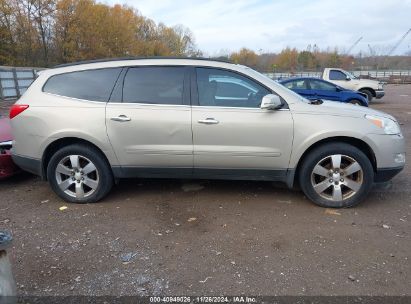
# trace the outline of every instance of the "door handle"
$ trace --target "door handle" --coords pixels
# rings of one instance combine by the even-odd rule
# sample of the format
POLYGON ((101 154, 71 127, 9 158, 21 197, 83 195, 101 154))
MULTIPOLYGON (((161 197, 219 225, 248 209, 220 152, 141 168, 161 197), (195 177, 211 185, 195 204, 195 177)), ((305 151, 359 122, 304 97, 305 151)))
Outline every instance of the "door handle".
POLYGON ((120 115, 116 117, 112 117, 111 120, 119 122, 124 122, 131 121, 131 118, 130 118, 125 115, 120 115))
POLYGON ((208 118, 204 119, 198 120, 198 123, 207 124, 218 124, 219 122, 219 121, 213 118, 208 118))

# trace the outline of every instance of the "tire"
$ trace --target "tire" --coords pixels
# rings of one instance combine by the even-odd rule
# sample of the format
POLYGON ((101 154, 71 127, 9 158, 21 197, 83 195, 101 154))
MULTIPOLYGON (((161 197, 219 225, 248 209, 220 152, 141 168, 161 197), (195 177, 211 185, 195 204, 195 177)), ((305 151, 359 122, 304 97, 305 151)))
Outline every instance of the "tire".
POLYGON ((361 90, 359 91, 367 95, 368 101, 368 102, 372 102, 371 101, 373 98, 373 94, 370 90, 366 89, 361 90))
POLYGON ((93 203, 98 201, 105 197, 111 189, 113 185, 113 176, 110 167, 102 153, 91 146, 83 144, 74 144, 62 148, 55 153, 51 158, 47 167, 47 176, 50 186, 56 194, 66 201, 73 203, 93 203))
POLYGON ((344 143, 329 143, 316 148, 307 155, 304 159, 298 174, 300 186, 305 195, 316 204, 323 207, 332 208, 346 208, 356 206, 366 197, 373 185, 374 173, 373 167, 368 157, 359 149, 351 145, 344 143))
POLYGON ((355 99, 353 99, 349 101, 350 104, 362 106, 362 104, 359 100, 355 99))

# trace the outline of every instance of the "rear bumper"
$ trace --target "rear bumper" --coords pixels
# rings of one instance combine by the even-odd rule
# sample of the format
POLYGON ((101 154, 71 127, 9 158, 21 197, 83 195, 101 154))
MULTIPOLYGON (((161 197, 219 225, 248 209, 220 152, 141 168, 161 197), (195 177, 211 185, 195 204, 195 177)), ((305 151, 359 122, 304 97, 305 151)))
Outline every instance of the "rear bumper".
POLYGON ((23 170, 34 174, 40 176, 42 176, 41 160, 18 155, 12 154, 12 158, 15 164, 23 170))
POLYGON ((403 170, 404 166, 400 167, 394 168, 383 168, 377 169, 377 170, 374 177, 374 182, 379 183, 381 183, 386 182, 390 180, 396 175, 403 170))
POLYGON ((377 90, 375 91, 376 95, 376 98, 379 99, 381 98, 385 95, 385 91, 383 90, 377 90))

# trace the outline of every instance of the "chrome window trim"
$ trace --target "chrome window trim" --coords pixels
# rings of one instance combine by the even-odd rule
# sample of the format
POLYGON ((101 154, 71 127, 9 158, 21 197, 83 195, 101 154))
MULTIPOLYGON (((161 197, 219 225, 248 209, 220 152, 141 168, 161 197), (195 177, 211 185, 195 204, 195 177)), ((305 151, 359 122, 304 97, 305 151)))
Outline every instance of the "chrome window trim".
MULTIPOLYGON (((248 110, 255 110, 264 111, 258 107, 252 108, 254 107, 232 107, 214 106, 206 106, 192 105, 192 108, 200 108, 217 109, 231 109, 248 110)), ((290 111, 290 109, 282 108, 281 109, 273 110, 269 110, 272 111, 290 111)), ((264 112, 266 112, 265 110, 264 112)))
POLYGON ((65 98, 77 101, 93 103, 104 105, 107 104, 107 101, 100 101, 84 99, 74 98, 76 97, 71 97, 63 95, 55 94, 56 93, 51 93, 43 91, 41 92, 44 94, 45 94, 53 96, 65 98))

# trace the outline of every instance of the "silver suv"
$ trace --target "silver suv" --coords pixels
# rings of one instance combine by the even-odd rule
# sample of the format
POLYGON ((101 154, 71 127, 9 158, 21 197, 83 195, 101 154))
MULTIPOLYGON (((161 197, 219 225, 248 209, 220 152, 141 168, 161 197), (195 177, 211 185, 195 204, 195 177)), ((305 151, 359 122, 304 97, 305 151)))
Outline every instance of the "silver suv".
POLYGON ((14 138, 12 152, 14 161, 23 169, 36 174, 49 181, 53 190, 65 200, 78 203, 96 202, 106 196, 115 180, 128 177, 226 179, 283 181, 290 187, 298 185, 309 199, 319 205, 329 207, 350 207, 359 203, 368 193, 374 182, 387 181, 403 169, 405 162, 405 143, 398 124, 392 116, 368 108, 328 101, 308 101, 258 72, 244 66, 209 60, 156 58, 152 59, 127 59, 86 62, 61 66, 43 71, 27 91, 10 110, 14 138))

